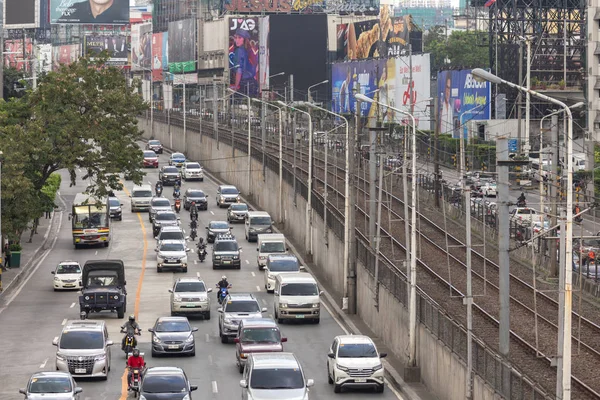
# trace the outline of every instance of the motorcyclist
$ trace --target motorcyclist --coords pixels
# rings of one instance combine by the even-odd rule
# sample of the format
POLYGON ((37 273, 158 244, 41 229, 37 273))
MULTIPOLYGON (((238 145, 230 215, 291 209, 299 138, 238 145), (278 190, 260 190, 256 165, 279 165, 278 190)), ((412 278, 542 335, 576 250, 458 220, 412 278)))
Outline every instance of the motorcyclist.
POLYGON ((155 186, 155 190, 157 194, 160 192, 162 192, 163 186, 162 181, 158 180, 155 186))
POLYGON ((517 201, 518 201, 519 204, 525 204, 526 200, 526 198, 524 192, 522 192, 517 201))
POLYGON ((217 299, 219 299, 219 296, 222 288, 228 289, 229 285, 229 281, 228 283, 227 278, 224 274, 221 278, 221 279, 217 284, 217 285, 219 289, 217 292, 217 299))
POLYGON ((145 362, 144 358, 140 354, 139 349, 134 349, 131 356, 127 359, 128 377, 128 388, 131 388, 131 386, 133 375, 133 370, 138 368, 140 376, 140 381, 141 381, 144 365, 145 367, 145 362))
POLYGON ((122 350, 126 349, 125 348, 125 342, 128 335, 132 335, 134 340, 133 345, 135 348, 137 345, 137 341, 135 338, 135 334, 141 334, 141 329, 139 325, 136 321, 134 314, 130 315, 128 320, 125 324, 121 326, 121 331, 125 331, 126 335, 122 340, 122 350))
POLYGON ((192 201, 190 208, 190 218, 193 220, 197 220, 198 214, 197 206, 195 201, 192 201))
POLYGON ((197 220, 191 220, 190 223, 190 228, 193 229, 197 229, 197 220))
POLYGON ((179 183, 175 183, 173 190, 173 197, 175 198, 179 198, 180 196, 180 187, 179 183))
POLYGON ((201 260, 203 261, 203 260, 206 255, 206 244, 204 243, 204 239, 201 237, 199 237, 197 247, 197 252, 201 260))

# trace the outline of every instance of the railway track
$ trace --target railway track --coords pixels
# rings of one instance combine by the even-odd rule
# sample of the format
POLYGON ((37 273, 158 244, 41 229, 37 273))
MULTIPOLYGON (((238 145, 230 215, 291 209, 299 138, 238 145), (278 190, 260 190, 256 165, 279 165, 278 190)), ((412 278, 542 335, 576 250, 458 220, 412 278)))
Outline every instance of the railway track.
MULTIPOLYGON (((545 293, 536 293, 537 307, 534 303, 534 288, 521 277, 511 274, 511 353, 510 360, 549 393, 554 393, 556 372, 555 368, 550 366, 551 357, 556 348, 558 308, 557 301, 545 293), (537 314, 538 338, 532 328, 537 314)), ((458 238, 449 234, 422 212, 418 211, 420 221, 418 226, 419 244, 419 267, 417 279, 420 289, 444 308, 459 321, 466 325, 466 315, 462 300, 466 284, 466 250, 464 243, 458 238), (450 246, 447 250, 439 244, 447 241, 450 246)), ((476 250, 472 250, 472 261, 474 301, 474 334, 483 339, 491 348, 497 348, 499 306, 498 301, 498 264, 476 250), (487 296, 477 296, 485 291, 487 296)), ((573 399, 600 399, 600 382, 596 383, 594 367, 600 363, 600 344, 596 339, 600 333, 600 326, 590 320, 573 312, 574 325, 578 323, 580 340, 573 339, 573 367, 572 371, 573 399)), ((403 202, 401 198, 384 190, 385 198, 392 200, 382 206, 389 215, 387 220, 382 217, 381 231, 386 240, 382 240, 381 254, 388 265, 397 265, 390 257, 397 259, 396 254, 405 254, 403 224, 389 224, 388 219, 399 220, 403 219, 403 202)), ((333 158, 327 162, 328 204, 343 213, 343 189, 345 169, 331 162, 333 158)), ((364 196, 357 196, 357 234, 368 242, 367 233, 361 231, 360 226, 368 227, 368 181, 358 176, 359 182, 355 189, 364 196)), ((322 196, 325 188, 324 177, 325 173, 324 160, 316 154, 313 160, 314 169, 313 188, 322 196)), ((296 150, 296 173, 304 182, 308 178, 306 149, 299 146, 296 150)), ((292 169, 291 147, 287 142, 284 149, 284 162, 287 168, 292 169)), ((280 144, 268 141, 266 147, 267 153, 276 157, 280 144)))

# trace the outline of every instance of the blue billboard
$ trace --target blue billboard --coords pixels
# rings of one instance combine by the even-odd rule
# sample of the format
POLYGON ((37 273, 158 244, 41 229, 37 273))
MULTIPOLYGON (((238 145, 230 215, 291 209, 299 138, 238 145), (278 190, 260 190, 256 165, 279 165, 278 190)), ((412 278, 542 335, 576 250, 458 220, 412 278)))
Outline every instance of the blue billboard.
POLYGON ((460 71, 443 71, 438 73, 438 79, 437 90, 438 98, 437 123, 440 134, 452 134, 452 138, 459 138, 461 129, 465 139, 468 135, 466 123, 470 120, 487 120, 491 118, 491 84, 486 81, 480 82, 475 80, 470 70, 462 70, 460 71))
MULTIPOLYGON (((374 93, 378 88, 380 79, 385 76, 386 60, 364 60, 332 64, 332 108, 334 112, 341 114, 354 114, 356 109, 356 102, 353 91, 357 88, 360 88, 360 93, 372 98, 374 93)), ((371 103, 361 102, 361 116, 369 116, 371 103)))

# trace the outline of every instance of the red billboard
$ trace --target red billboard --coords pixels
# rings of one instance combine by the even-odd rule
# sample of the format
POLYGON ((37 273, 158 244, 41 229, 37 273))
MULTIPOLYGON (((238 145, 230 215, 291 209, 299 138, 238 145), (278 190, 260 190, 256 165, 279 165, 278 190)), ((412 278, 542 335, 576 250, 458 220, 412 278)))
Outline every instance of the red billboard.
POLYGON ((152 53, 153 57, 152 64, 152 81, 163 81, 163 33, 160 33, 154 33, 152 36, 152 53))
POLYGON ((78 59, 80 55, 80 48, 78 44, 72 44, 70 45, 54 46, 52 49, 52 60, 53 64, 52 68, 55 72, 59 68, 61 64, 69 65, 70 64, 78 59))
POLYGON ((15 68, 19 70, 31 70, 31 66, 33 59, 33 52, 32 39, 28 37, 25 42, 25 49, 23 49, 23 39, 7 40, 5 41, 4 58, 5 67, 10 68, 15 68))

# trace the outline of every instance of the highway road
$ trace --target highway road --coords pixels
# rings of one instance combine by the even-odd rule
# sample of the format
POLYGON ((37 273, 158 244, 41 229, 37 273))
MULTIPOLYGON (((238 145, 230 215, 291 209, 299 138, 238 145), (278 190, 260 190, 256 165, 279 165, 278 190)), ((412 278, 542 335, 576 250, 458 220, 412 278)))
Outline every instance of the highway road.
MULTIPOLYGON (((235 363, 235 348, 233 344, 221 344, 218 334, 217 304, 214 292, 210 294, 212 302, 212 320, 193 319, 189 321, 199 329, 196 335, 196 357, 151 358, 150 353, 150 335, 148 331, 158 317, 169 315, 169 289, 176 278, 183 276, 199 276, 212 288, 224 273, 234 286, 231 292, 254 293, 271 316, 273 308, 273 295, 264 292, 263 273, 257 269, 255 243, 246 243, 242 225, 235 226, 233 232, 243 249, 241 270, 213 270, 210 261, 199 262, 195 253, 189 252, 190 265, 187 273, 156 272, 155 244, 146 213, 131 213, 127 190, 116 193, 123 204, 123 220, 113 222, 113 240, 110 246, 75 250, 71 238, 71 225, 67 216, 76 193, 83 190, 84 182, 68 188, 68 177, 65 172, 60 193, 67 210, 54 216, 60 219, 58 235, 51 249, 42 255, 29 279, 0 306, 0 400, 19 399, 18 389, 24 387, 31 374, 38 371, 50 371, 55 369, 55 348, 52 343, 66 321, 79 318, 78 292, 53 292, 51 272, 61 260, 75 260, 83 264, 86 260, 111 258, 125 261, 128 296, 127 315, 135 310, 143 331, 139 347, 145 354, 148 366, 180 366, 185 370, 192 383, 200 387, 193 397, 211 399, 232 399, 241 397, 240 378, 235 363)), ((313 399, 334 399, 341 395, 334 395, 332 386, 327 384, 326 367, 326 353, 334 337, 344 333, 344 329, 325 307, 319 325, 282 324, 282 334, 289 339, 284 350, 294 352, 302 363, 307 378, 316 380, 310 394, 313 399)), ((113 342, 111 370, 107 381, 77 380, 83 389, 83 399, 127 399, 124 369, 126 359, 120 348, 121 335, 118 329, 125 320, 116 319, 116 313, 90 314, 90 319, 103 319, 107 322, 110 338, 113 342)), ((189 187, 201 188, 208 194, 209 211, 199 211, 199 235, 210 220, 225 220, 226 210, 217 208, 215 204, 216 183, 206 178, 204 182, 183 183, 182 193, 189 187)), ((396 390, 388 386, 383 395, 365 391, 343 394, 344 399, 394 399, 402 397, 396 390)), ((149 170, 145 181, 156 182, 159 170, 149 170)), ((189 213, 182 209, 181 216, 182 227, 189 226, 189 213)), ((165 165, 169 155, 160 155, 160 166, 165 165)), ((165 187, 164 196, 171 198, 172 187, 165 187)), ((127 180, 125 189, 132 189, 133 183, 127 180)), ((195 242, 189 242, 189 248, 195 248, 195 242)))

